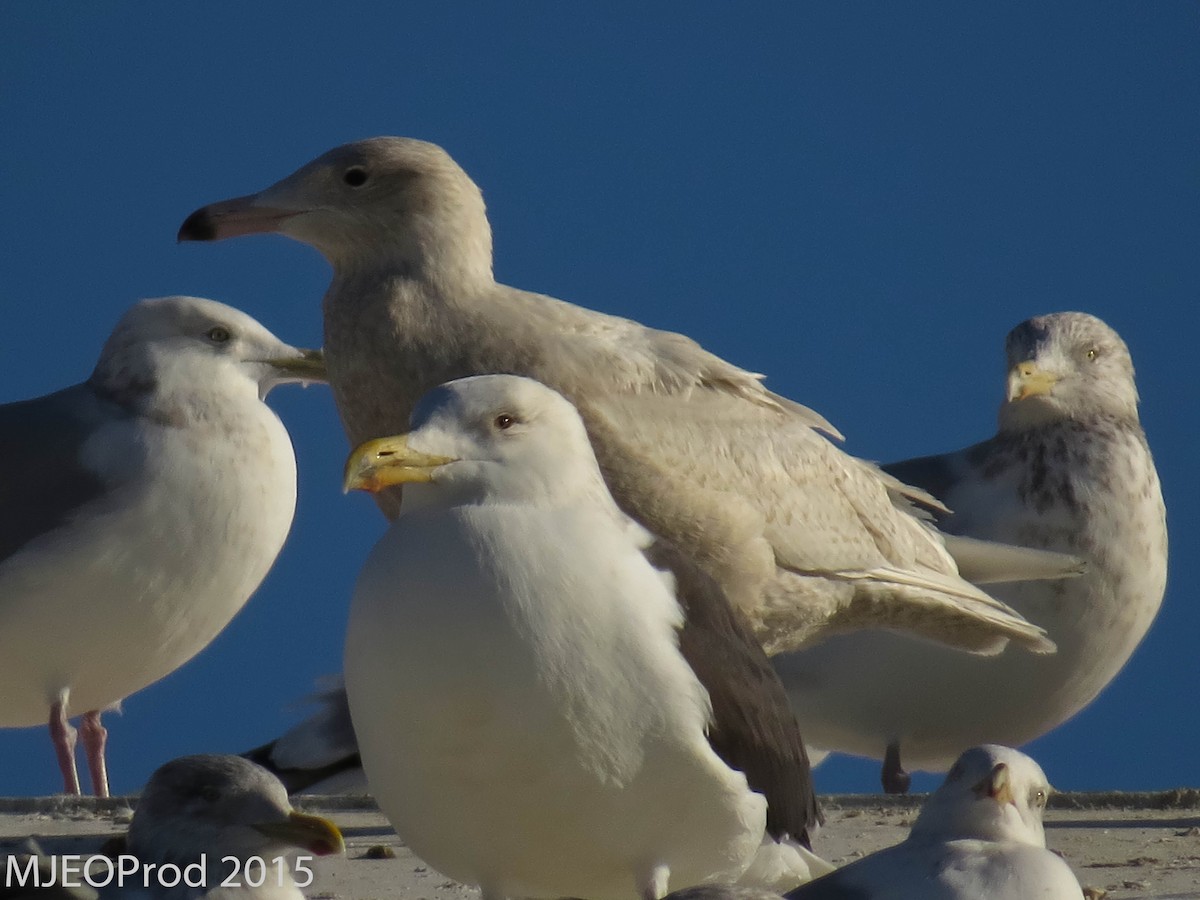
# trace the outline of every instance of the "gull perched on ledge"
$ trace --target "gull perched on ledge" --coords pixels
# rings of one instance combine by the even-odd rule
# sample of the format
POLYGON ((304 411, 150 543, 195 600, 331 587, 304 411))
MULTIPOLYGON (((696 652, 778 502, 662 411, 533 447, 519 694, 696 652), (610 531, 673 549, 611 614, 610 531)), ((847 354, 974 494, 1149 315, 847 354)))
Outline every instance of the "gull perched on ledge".
POLYGON ((1151 452, 1139 420, 1132 360, 1123 339, 1100 319, 1083 313, 1069 312, 1035 317, 1015 327, 1007 338, 1008 394, 1001 406, 999 434, 964 450, 887 465, 893 475, 929 490, 955 511, 939 523, 951 533, 1077 555, 1088 563, 1080 578, 995 586, 995 595, 1044 628, 1059 649, 1054 655, 1004 654, 990 658, 967 656, 881 630, 838 636, 823 645, 775 659, 812 747, 885 758, 884 786, 893 792, 908 788, 902 761, 919 768, 945 768, 961 747, 988 741, 1022 745, 1061 724, 1092 701, 1125 664, 1150 627, 1162 601, 1167 576, 1167 534, 1164 501, 1151 452))
POLYGON ((312 858, 344 853, 343 835, 331 821, 295 811, 290 805, 285 787, 266 770, 240 757, 221 755, 194 755, 173 760, 156 769, 139 798, 128 836, 128 852, 142 864, 154 866, 134 889, 113 897, 143 900, 305 900, 302 888, 313 882, 312 858), (159 884, 162 878, 153 873, 166 863, 182 869, 195 864, 203 874, 201 886, 189 889, 182 885, 173 888, 159 884))
POLYGON ((119 320, 88 381, 43 397, 0 406, 0 587, 0 728, 49 724, 66 792, 79 793, 70 711, 84 712, 81 732, 94 792, 108 795, 102 711, 175 670, 204 648, 231 620, 265 576, 280 551, 292 523, 297 492, 293 446, 281 421, 261 400, 277 383, 325 380, 320 352, 289 347, 246 314, 214 301, 186 296, 138 302, 119 320))
POLYGON ((1029 757, 1005 746, 983 745, 964 752, 951 769, 942 785, 926 801, 906 841, 868 856, 788 893, 786 900, 1064 900, 1083 900, 1080 884, 1065 860, 1046 848, 1042 817, 1051 788, 1039 765, 1029 757))
MULTIPOLYGON (((383 137, 337 147, 259 194, 212 204, 194 212, 181 226, 179 240, 213 240, 259 232, 277 232, 313 246, 331 262, 335 277, 324 299, 325 347, 334 397, 352 444, 404 429, 418 397, 440 383, 468 375, 504 373, 533 377, 565 395, 580 411, 608 486, 622 510, 678 548, 715 579, 749 620, 770 654, 833 632, 871 625, 904 630, 976 652, 998 652, 1010 639, 1041 653, 1053 648, 1043 633, 961 577, 941 535, 909 513, 901 483, 838 449, 818 432, 838 433, 820 414, 764 389, 760 378, 709 353, 688 338, 500 284, 493 277, 491 232, 479 188, 442 148, 415 139, 383 137)), ((985 546, 970 545, 974 581, 994 580, 985 546)), ((380 503, 394 516, 399 500, 394 491, 380 503)), ((1010 554, 1004 554, 1005 576, 1012 577, 1010 554)))
POLYGON ((402 839, 426 862, 452 878, 482 887, 484 897, 662 898, 669 886, 742 878, 773 889, 786 889, 832 868, 807 846, 818 816, 803 742, 785 695, 756 641, 711 579, 619 511, 604 483, 580 418, 564 397, 528 378, 495 375, 465 378, 436 388, 418 405, 409 434, 366 442, 348 460, 346 486, 374 491, 406 483, 405 508, 366 560, 355 590, 346 637, 345 688, 369 787, 402 839))

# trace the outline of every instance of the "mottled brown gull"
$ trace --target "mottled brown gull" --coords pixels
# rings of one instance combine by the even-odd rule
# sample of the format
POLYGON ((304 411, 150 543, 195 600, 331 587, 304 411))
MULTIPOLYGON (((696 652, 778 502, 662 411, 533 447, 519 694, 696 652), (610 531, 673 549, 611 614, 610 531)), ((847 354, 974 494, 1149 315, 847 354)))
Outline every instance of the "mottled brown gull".
POLYGON ((748 616, 769 652, 795 647, 818 634, 870 625, 908 630, 973 651, 998 652, 1009 638, 1041 651, 1051 648, 1041 632, 962 578, 939 536, 893 502, 897 483, 833 446, 817 430, 837 434, 819 414, 766 390, 758 377, 707 352, 688 338, 496 283, 493 276, 491 232, 480 190, 446 152, 436 145, 406 138, 377 138, 338 147, 258 194, 214 204, 194 212, 180 228, 180 240, 209 240, 272 230, 312 245, 332 263, 335 277, 325 297, 325 346, 335 398, 351 443, 402 430, 418 397, 437 384, 471 374, 504 373, 533 377, 568 396, 583 417, 607 482, 622 510, 684 550, 719 582, 748 616))
POLYGON ((66 792, 79 793, 71 712, 85 713, 81 733, 95 793, 106 796, 105 737, 100 712, 175 670, 202 649, 224 628, 267 574, 290 529, 295 507, 296 471, 293 448, 283 424, 261 400, 276 383, 324 379, 319 353, 289 347, 249 316, 222 304, 198 298, 173 297, 139 302, 116 325, 89 380, 47 396, 0 406, 0 615, 0 728, 49 723, 66 792))
POLYGON ((961 451, 888 465, 894 475, 930 490, 955 511, 940 523, 951 532, 1076 554, 1089 564, 1082 578, 996 586, 996 595, 1045 628, 1059 648, 1055 655, 1006 654, 986 659, 950 652, 898 635, 872 631, 837 637, 821 647, 775 658, 811 743, 819 748, 886 758, 884 786, 901 791, 908 782, 900 762, 919 768, 945 768, 961 747, 986 741, 1022 744, 1059 725, 1091 702, 1125 664, 1152 623, 1164 595, 1167 563, 1165 508, 1155 466, 1139 420, 1133 366, 1126 343, 1100 319, 1081 313, 1060 313, 1033 318, 1017 326, 1007 338, 1008 383, 997 435, 961 451))

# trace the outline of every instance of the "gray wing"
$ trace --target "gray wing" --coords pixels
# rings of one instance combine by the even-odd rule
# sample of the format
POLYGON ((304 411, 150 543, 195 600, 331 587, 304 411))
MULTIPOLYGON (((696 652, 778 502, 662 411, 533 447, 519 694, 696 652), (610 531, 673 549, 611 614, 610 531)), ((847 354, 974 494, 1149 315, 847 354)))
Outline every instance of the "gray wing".
POLYGON ((1086 570, 1086 563, 1082 558, 1064 553, 1016 546, 993 540, 993 528, 1011 508, 1013 493, 1007 471, 1016 461, 1007 459, 1001 447, 992 439, 955 452, 915 458, 882 465, 882 470, 902 482, 925 490, 948 508, 927 507, 945 538, 945 545, 963 577, 975 584, 983 584, 1079 576, 1086 570))
POLYGON ((290 794, 307 789, 329 778, 362 768, 342 677, 336 675, 308 698, 319 705, 315 713, 274 741, 246 752, 242 756, 266 768, 278 777, 290 794))
POLYGON ((0 405, 0 564, 32 540, 70 521, 81 507, 105 493, 107 485, 98 474, 83 467, 79 458, 81 447, 94 430, 107 419, 130 416, 117 405, 99 396, 86 382, 40 398, 0 405))
POLYGON ((782 684, 748 624, 732 606, 718 584, 676 549, 660 540, 645 552, 652 565, 670 571, 676 579, 676 596, 686 616, 680 635, 680 651, 710 696, 714 719, 707 736, 710 744, 726 764, 745 775, 750 787, 768 799, 767 832, 778 841, 787 836, 811 850, 811 833, 822 823, 802 735, 782 684))
MULTIPOLYGON (((966 451, 958 451, 953 453, 920 457, 881 465, 881 469, 905 484, 916 486, 926 491, 944 503, 962 474, 966 461, 966 451)), ((935 516, 940 512, 945 515, 943 511, 934 510, 935 516)))

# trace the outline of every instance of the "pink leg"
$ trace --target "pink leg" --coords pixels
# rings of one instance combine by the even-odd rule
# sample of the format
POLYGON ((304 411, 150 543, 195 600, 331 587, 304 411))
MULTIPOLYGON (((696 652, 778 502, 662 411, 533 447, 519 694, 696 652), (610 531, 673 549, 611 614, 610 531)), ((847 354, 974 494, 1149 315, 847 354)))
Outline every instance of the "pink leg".
POLYGON ((102 724, 100 711, 94 710, 86 713, 82 719, 79 733, 84 746, 88 768, 94 794, 98 797, 109 797, 109 792, 105 758, 107 731, 102 724))
POLYGON ((67 720, 65 703, 62 699, 53 704, 50 711, 49 726, 50 733, 64 782, 64 792, 73 795, 81 795, 80 785, 75 760, 76 729, 67 720))

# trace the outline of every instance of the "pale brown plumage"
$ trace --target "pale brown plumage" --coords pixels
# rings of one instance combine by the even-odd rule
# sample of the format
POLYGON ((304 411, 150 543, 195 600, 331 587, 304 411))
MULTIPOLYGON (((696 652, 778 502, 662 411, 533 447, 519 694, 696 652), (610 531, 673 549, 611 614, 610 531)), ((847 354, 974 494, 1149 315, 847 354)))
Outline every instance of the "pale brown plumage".
POLYGON ((566 395, 581 411, 609 486, 621 507, 656 533, 688 551, 745 611, 770 653, 800 644, 822 633, 873 624, 904 629, 975 651, 997 652, 1009 638, 1043 651, 1050 646, 1040 631, 961 578, 939 535, 892 502, 887 480, 872 467, 840 451, 816 431, 837 432, 817 413, 765 390, 758 376, 726 363, 687 338, 499 284, 492 276, 491 235, 481 194, 469 177, 440 147, 407 138, 377 138, 336 148, 260 194, 214 204, 195 212, 181 228, 180 239, 216 239, 259 231, 277 231, 316 247, 335 268, 325 300, 325 344, 332 389, 352 443, 403 430, 416 398, 437 384, 472 374, 505 373, 533 377, 566 395))

